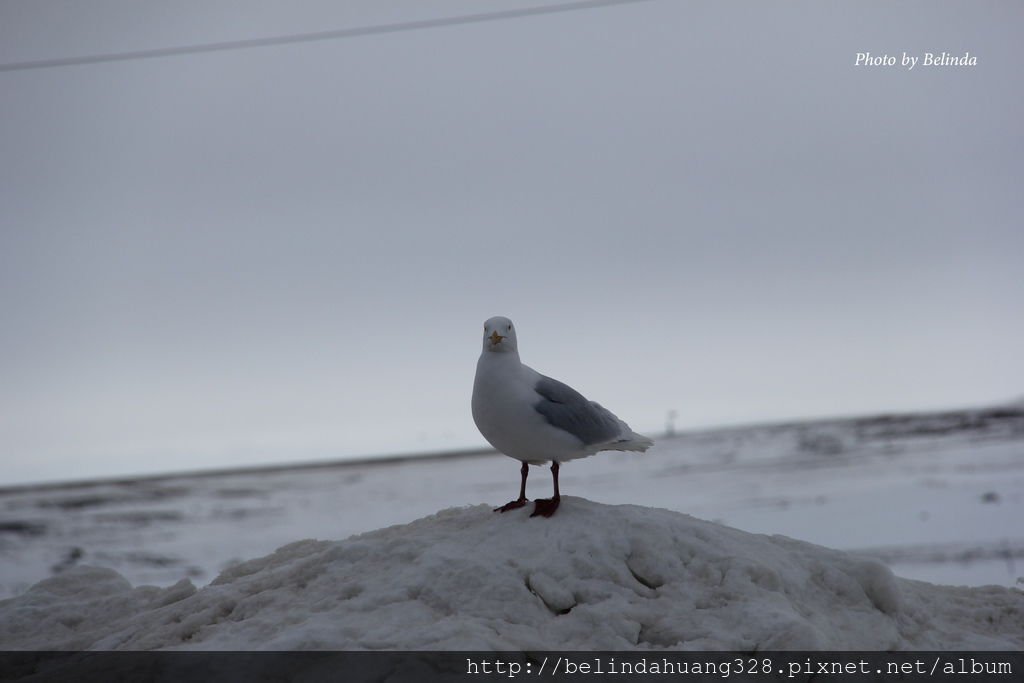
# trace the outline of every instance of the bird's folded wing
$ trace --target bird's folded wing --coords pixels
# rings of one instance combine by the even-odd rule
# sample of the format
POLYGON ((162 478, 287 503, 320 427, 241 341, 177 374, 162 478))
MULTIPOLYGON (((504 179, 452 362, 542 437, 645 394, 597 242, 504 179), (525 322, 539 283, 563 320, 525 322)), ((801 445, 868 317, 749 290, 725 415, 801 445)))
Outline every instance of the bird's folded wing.
POLYGON ((538 396, 538 400, 533 407, 553 426, 569 433, 577 438, 586 446, 611 442, 621 437, 624 425, 615 415, 597 403, 588 400, 576 390, 557 380, 542 375, 534 388, 538 396))

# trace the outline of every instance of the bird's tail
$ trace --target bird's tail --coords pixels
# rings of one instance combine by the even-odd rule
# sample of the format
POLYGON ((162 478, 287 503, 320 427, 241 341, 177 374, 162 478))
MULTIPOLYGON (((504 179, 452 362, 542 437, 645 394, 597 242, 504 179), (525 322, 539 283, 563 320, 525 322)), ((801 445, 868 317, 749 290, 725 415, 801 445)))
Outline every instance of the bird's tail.
POLYGON ((652 439, 637 433, 630 430, 628 435, 610 444, 606 448, 610 450, 646 452, 654 443, 652 439))

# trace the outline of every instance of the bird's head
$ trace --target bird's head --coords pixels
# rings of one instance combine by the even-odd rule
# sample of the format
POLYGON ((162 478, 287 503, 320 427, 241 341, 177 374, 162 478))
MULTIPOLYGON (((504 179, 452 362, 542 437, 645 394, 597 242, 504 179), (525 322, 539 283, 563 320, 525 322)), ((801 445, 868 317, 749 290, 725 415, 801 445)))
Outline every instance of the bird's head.
POLYGON ((505 317, 497 316, 489 319, 484 323, 483 351, 488 352, 517 352, 517 345, 516 334, 512 321, 505 317))

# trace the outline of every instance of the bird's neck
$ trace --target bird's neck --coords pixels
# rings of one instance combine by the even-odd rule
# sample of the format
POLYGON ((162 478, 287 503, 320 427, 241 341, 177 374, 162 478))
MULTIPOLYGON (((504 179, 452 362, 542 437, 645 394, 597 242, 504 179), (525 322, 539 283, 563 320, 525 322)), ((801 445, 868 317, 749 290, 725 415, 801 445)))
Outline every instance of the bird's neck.
POLYGON ((482 352, 479 363, 488 365, 492 367, 513 367, 521 365, 521 361, 517 350, 497 352, 486 351, 482 352))

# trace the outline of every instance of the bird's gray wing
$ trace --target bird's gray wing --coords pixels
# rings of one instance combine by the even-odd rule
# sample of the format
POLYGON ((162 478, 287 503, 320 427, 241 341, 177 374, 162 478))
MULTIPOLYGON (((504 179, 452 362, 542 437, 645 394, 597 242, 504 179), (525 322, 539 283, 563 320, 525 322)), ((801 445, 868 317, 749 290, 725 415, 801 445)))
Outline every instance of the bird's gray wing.
POLYGON ((539 399, 533 406, 552 426, 570 433, 577 438, 586 446, 613 441, 621 435, 621 423, 612 413, 598 404, 588 400, 578 392, 564 383, 542 375, 534 387, 539 399))

